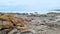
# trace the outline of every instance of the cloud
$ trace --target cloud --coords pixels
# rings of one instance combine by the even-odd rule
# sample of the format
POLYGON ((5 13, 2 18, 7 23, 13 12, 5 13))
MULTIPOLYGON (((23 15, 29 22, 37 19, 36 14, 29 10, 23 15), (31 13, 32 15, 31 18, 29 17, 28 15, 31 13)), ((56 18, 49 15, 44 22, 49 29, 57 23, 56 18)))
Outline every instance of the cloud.
POLYGON ((60 2, 59 3, 60 0, 0 0, 0 10, 17 10, 18 11, 23 10, 27 10, 31 11, 29 10, 34 11, 32 10, 36 11, 45 10, 49 10, 57 8, 60 8, 60 4, 59 6, 60 2))
POLYGON ((40 5, 45 4, 56 4, 58 2, 55 0, 0 0, 0 5, 25 5, 23 4, 27 5, 25 4, 33 6, 35 5, 39 5, 40 3, 40 5))

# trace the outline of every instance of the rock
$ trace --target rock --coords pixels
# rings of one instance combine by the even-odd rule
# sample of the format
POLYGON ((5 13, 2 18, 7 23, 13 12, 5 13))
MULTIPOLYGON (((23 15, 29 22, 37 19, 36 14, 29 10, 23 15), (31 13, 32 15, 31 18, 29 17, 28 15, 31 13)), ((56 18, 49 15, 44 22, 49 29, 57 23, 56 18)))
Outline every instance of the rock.
POLYGON ((41 25, 42 26, 38 26, 34 29, 38 31, 43 31, 48 29, 47 26, 41 25))

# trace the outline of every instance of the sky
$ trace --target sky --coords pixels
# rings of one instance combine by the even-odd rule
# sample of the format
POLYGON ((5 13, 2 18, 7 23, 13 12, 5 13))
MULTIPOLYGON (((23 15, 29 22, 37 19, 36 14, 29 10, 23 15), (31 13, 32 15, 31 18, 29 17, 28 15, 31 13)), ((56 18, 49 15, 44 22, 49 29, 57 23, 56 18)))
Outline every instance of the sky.
POLYGON ((36 12, 43 13, 50 12, 50 10, 59 9, 60 9, 60 0, 0 0, 0 12, 36 12))

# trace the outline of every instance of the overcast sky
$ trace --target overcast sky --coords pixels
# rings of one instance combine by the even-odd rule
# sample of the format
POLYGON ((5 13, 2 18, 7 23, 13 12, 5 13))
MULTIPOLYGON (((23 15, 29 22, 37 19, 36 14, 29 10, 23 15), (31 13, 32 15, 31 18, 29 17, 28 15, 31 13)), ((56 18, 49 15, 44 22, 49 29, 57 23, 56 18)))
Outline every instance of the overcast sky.
POLYGON ((7 12, 5 11, 10 12, 12 11, 15 12, 13 11, 18 12, 16 11, 20 12, 21 11, 26 12, 30 11, 28 12, 34 12, 35 11, 39 12, 40 11, 42 13, 49 12, 49 10, 60 9, 60 0, 0 0, 0 11, 7 12))

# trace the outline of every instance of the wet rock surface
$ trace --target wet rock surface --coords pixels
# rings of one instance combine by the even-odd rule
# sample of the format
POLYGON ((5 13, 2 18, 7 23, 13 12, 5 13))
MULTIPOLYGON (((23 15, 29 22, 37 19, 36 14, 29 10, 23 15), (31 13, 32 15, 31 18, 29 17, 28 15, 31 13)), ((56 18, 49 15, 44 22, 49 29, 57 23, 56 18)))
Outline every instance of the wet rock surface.
POLYGON ((54 17, 55 18, 51 17, 33 17, 33 18, 32 22, 27 22, 31 30, 31 32, 22 32, 19 30, 18 30, 15 28, 9 30, 9 29, 4 30, 0 31, 0 34, 12 34, 10 33, 15 34, 60 34, 60 19, 59 21, 60 18, 54 17), (57 19, 56 20, 56 18, 57 18, 57 19))

